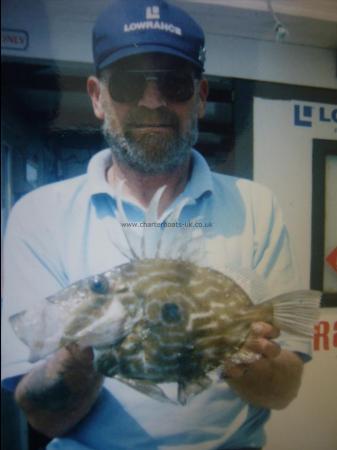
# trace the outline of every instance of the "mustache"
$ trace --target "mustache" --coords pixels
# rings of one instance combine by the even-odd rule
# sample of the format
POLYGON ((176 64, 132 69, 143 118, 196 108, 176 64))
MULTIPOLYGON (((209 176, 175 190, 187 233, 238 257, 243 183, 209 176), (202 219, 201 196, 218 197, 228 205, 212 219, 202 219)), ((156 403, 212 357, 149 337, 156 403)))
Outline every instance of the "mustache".
POLYGON ((127 115, 125 119, 125 128, 148 125, 148 126, 155 125, 169 126, 175 129, 179 129, 179 119, 177 115, 173 112, 164 107, 162 107, 152 110, 142 106, 131 109, 127 115))

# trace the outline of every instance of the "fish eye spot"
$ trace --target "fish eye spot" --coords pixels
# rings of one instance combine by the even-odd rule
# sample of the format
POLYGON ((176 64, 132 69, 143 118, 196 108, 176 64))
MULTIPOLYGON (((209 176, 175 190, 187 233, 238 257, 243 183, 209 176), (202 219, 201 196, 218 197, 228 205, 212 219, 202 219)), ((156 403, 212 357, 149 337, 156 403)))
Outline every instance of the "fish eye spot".
POLYGON ((168 323, 176 323, 180 321, 181 319, 181 313, 180 309, 177 304, 173 303, 165 303, 162 307, 162 312, 161 310, 163 320, 168 323))
POLYGON ((90 288, 92 292, 99 294, 107 294, 109 290, 109 284, 107 279, 103 276, 98 275, 93 277, 90 281, 90 288))

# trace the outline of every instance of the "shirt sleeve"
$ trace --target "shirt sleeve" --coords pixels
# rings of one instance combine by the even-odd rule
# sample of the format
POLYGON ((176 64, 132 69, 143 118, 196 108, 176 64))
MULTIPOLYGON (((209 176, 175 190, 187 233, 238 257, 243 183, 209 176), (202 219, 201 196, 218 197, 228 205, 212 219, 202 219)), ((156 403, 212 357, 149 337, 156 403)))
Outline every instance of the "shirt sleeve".
MULTIPOLYGON (((282 212, 275 197, 268 189, 258 186, 258 192, 254 202, 257 207, 254 220, 256 240, 254 244, 254 269, 258 275, 262 277, 266 285, 266 290, 269 298, 284 293, 293 291, 301 288, 297 266, 292 250, 288 231, 284 221, 282 212)), ((311 358, 312 350, 311 340, 300 338, 282 331, 278 341, 282 348, 296 352, 306 361, 311 358)))
POLYGON ((32 364, 28 362, 29 350, 16 336, 9 322, 9 318, 15 314, 31 307, 37 302, 59 290, 66 282, 66 278, 57 254, 57 243, 52 229, 45 224, 45 214, 43 202, 39 201, 39 196, 32 193, 20 200, 12 209, 7 226, 4 244, 4 255, 2 322, 2 378, 4 388, 13 389, 20 376, 32 369, 38 363, 32 364))

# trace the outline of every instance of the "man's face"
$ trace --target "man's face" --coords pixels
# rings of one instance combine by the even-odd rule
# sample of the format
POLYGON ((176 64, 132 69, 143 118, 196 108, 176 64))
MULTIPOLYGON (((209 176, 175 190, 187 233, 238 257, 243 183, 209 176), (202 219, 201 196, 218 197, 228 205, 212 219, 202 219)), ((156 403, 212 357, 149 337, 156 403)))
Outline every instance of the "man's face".
MULTIPOLYGON (((160 81, 151 76, 146 81, 136 100, 126 101, 117 100, 113 97, 119 97, 118 88, 116 94, 116 83, 112 88, 110 83, 114 81, 111 70, 106 70, 101 85, 101 101, 103 125, 103 133, 112 150, 113 154, 117 161, 142 173, 152 174, 169 173, 189 160, 191 148, 197 140, 198 134, 197 119, 202 115, 207 94, 207 85, 205 81, 193 79, 193 88, 191 97, 184 101, 172 100, 165 95, 159 85, 160 81)), ((193 73, 193 69, 180 61, 168 56, 160 55, 150 56, 133 57, 114 65, 113 70, 126 75, 129 70, 153 71, 157 70, 176 69, 184 73, 188 72, 193 73)), ((127 89, 127 84, 120 83, 120 89, 127 89)))

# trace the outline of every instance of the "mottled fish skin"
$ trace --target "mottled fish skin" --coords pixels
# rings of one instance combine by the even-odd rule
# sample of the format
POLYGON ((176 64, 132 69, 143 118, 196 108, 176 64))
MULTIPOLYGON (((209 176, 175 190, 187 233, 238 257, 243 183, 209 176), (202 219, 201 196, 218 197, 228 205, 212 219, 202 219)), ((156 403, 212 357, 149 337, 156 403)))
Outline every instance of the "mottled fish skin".
POLYGON ((268 322, 286 331, 309 339, 319 314, 320 292, 304 290, 282 294, 255 306, 243 289, 230 277, 210 268, 202 267, 188 261, 158 258, 135 260, 98 275, 81 280, 47 299, 47 306, 37 321, 34 311, 24 311, 11 317, 11 323, 17 335, 31 350, 30 361, 35 361, 55 351, 62 346, 75 342, 82 347, 90 346, 94 348, 94 363, 97 370, 106 376, 113 377, 157 400, 172 401, 159 385, 163 383, 177 382, 177 402, 183 405, 192 397, 208 387, 212 381, 207 375, 216 368, 223 370, 224 360, 228 358, 236 364, 253 362, 257 358, 255 353, 243 352, 241 348, 247 337, 252 323, 258 321, 268 322), (59 317, 55 334, 50 329, 56 313, 59 317))
POLYGON ((96 366, 99 371, 108 376, 119 375, 126 378, 152 381, 157 383, 164 382, 175 382, 202 377, 211 370, 219 366, 223 360, 239 350, 246 338, 252 320, 270 320, 272 316, 272 308, 266 308, 257 316, 245 321, 244 314, 252 308, 252 302, 243 290, 230 278, 212 269, 199 267, 192 263, 179 260, 145 259, 131 262, 119 267, 117 285, 124 288, 115 294, 126 310, 129 317, 135 319, 133 325, 125 333, 124 337, 115 345, 102 349, 96 361, 96 366))
MULTIPOLYGON (((94 348, 94 362, 96 369, 105 375, 115 378, 159 401, 171 401, 160 387, 160 383, 176 382, 178 386, 177 401, 183 405, 193 396, 207 388, 212 383, 207 373, 222 366, 224 359, 229 358, 237 363, 252 362, 256 354, 245 354, 241 350, 253 322, 262 321, 273 324, 281 329, 310 339, 314 324, 319 314, 320 292, 306 290, 282 294, 255 306, 244 290, 230 276, 231 271, 225 271, 226 275, 210 268, 202 267, 204 236, 200 229, 191 228, 191 233, 175 235, 174 241, 170 240, 169 227, 161 231, 154 255, 146 249, 154 236, 145 229, 141 237, 134 235, 132 228, 122 228, 128 248, 113 244, 130 262, 105 272, 76 282, 48 299, 42 310, 22 311, 12 316, 10 320, 16 335, 30 348, 30 361, 34 362, 54 352, 60 347, 74 342, 83 347, 90 346, 94 348)), ((159 202, 166 187, 162 187, 154 194, 145 217, 145 222, 158 221, 159 202)), ((166 218, 167 222, 176 222, 183 207, 193 201, 184 197, 166 218)), ((117 191, 117 221, 127 222, 121 198, 122 184, 117 191)))

